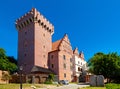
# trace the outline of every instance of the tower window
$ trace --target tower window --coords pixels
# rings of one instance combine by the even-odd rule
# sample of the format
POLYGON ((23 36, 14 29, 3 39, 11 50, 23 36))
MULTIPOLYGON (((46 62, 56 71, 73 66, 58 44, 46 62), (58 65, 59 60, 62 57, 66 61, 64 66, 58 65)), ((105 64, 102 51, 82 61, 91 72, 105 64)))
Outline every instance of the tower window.
POLYGON ((54 64, 52 64, 51 67, 54 68, 54 64))
POLYGON ((66 73, 64 73, 64 78, 66 78, 66 73))

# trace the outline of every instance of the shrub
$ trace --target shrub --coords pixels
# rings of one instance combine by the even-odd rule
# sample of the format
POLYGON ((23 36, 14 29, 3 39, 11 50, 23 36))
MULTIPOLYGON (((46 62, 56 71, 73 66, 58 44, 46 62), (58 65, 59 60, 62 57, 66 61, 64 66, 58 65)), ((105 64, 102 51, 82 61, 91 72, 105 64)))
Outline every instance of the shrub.
POLYGON ((53 84, 52 81, 48 81, 48 80, 43 83, 45 84, 53 84))

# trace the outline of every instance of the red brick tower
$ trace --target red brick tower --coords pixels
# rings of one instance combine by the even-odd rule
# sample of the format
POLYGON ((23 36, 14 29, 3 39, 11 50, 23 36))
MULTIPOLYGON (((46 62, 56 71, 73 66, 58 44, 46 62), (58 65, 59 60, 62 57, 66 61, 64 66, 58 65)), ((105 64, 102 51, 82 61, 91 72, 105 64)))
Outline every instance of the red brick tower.
POLYGON ((52 50, 52 34, 54 33, 54 29, 53 25, 34 8, 33 9, 23 16, 17 20, 16 21, 16 27, 18 30, 18 66, 23 66, 23 70, 26 74, 30 73, 32 67, 35 66, 39 66, 41 67, 48 68, 48 52, 52 50))

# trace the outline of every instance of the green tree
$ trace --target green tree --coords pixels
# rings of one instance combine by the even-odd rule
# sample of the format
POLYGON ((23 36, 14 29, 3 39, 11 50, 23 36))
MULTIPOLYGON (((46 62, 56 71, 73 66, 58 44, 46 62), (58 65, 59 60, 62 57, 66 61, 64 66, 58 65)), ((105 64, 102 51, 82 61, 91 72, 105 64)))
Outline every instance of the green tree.
POLYGON ((113 53, 105 54, 100 52, 98 53, 97 53, 88 61, 89 69, 90 72, 97 75, 103 75, 106 79, 107 77, 110 81, 113 80, 118 81, 119 78, 116 77, 120 77, 120 57, 117 53, 113 53))
POLYGON ((17 65, 17 60, 12 56, 7 56, 7 59, 12 63, 13 63, 17 65))
POLYGON ((5 50, 3 48, 0 48, 0 70, 6 70, 6 71, 9 71, 10 73, 12 73, 17 70, 17 65, 15 63, 12 63, 13 59, 10 59, 10 57, 7 57, 7 55, 5 54, 5 50), (10 59, 10 60, 9 59, 10 59), (12 60, 12 61, 11 61, 12 60))
POLYGON ((6 57, 5 50, 2 48, 0 48, 0 59, 6 59, 7 55, 6 57))

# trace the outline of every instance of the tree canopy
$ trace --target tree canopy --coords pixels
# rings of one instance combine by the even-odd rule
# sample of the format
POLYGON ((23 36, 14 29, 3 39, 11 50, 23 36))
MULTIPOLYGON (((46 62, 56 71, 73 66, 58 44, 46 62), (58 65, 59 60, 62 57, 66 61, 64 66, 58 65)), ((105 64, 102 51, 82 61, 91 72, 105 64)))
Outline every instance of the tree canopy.
POLYGON ((5 70, 10 72, 11 73, 12 73, 17 70, 16 60, 12 57, 8 57, 6 54, 5 50, 2 48, 0 48, 0 70, 5 70))
POLYGON ((106 78, 107 78, 111 81, 112 80, 113 81, 120 82, 120 57, 117 53, 113 53, 105 54, 101 52, 97 53, 88 61, 89 69, 90 72, 97 75, 102 75, 106 78))

